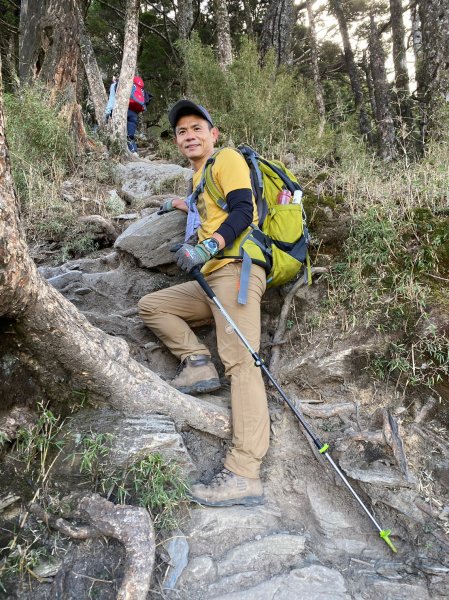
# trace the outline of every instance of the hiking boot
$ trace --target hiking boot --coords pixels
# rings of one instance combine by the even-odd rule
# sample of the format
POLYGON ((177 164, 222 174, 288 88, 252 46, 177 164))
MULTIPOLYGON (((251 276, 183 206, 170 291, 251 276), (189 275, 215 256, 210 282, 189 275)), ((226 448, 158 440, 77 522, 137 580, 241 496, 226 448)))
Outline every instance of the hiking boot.
POLYGON ((219 507, 224 507, 236 505, 253 506, 264 503, 263 488, 262 483, 260 479, 252 479, 237 475, 225 468, 221 472, 214 476, 208 485, 202 484, 196 484, 192 486, 189 495, 192 500, 204 506, 219 507))
POLYGON ((180 365, 176 374, 175 378, 171 381, 171 385, 180 391, 187 394, 203 393, 213 391, 220 388, 220 381, 215 367, 209 355, 193 355, 186 358, 180 365))

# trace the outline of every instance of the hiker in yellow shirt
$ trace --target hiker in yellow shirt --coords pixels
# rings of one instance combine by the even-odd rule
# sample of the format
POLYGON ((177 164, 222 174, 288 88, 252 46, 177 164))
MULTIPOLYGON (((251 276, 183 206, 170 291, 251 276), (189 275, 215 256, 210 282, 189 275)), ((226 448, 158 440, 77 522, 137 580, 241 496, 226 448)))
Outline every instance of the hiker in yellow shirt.
MULTIPOLYGON (((232 445, 225 458, 224 467, 207 485, 200 483, 191 486, 192 500, 208 506, 254 505, 263 502, 263 490, 260 474, 261 461, 269 446, 269 418, 266 394, 261 372, 254 364, 253 359, 212 301, 207 297, 196 280, 145 295, 139 302, 139 313, 144 322, 182 362, 171 384, 182 392, 192 394, 213 391, 220 387, 219 377, 207 347, 199 340, 190 327, 213 318, 216 326, 218 352, 227 376, 231 379, 231 398, 233 432, 232 445)), ((257 264, 251 265, 244 303, 239 295, 242 261, 237 258, 221 257, 225 254, 236 255, 230 249, 237 247, 251 223, 257 223, 257 210, 252 192, 249 169, 243 157, 231 148, 222 149, 215 158, 212 168, 212 176, 217 187, 222 191, 227 207, 222 209, 205 188, 202 192, 199 188, 205 163, 213 154, 219 133, 206 109, 188 100, 181 100, 169 111, 169 121, 174 130, 175 141, 181 153, 188 158, 193 169, 193 194, 200 220, 197 245, 184 243, 176 254, 178 267, 187 272, 200 267, 207 281, 226 310, 253 348, 258 351, 260 343, 260 303, 267 284, 265 269, 257 264)))

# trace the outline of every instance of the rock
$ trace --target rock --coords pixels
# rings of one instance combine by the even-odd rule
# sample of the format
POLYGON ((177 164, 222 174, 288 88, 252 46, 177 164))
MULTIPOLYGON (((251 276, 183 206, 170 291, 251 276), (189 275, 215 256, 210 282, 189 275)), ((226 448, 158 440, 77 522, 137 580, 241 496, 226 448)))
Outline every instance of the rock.
POLYGON ((362 597, 367 600, 430 600, 426 585, 423 583, 412 584, 395 582, 390 580, 386 581, 378 579, 374 579, 369 582, 368 590, 364 593, 362 593, 362 597))
POLYGON ((398 511, 411 520, 419 523, 424 524, 426 520, 426 515, 415 506, 415 500, 419 499, 419 494, 415 491, 402 488, 403 489, 390 489, 376 485, 364 484, 363 485, 374 504, 383 503, 398 511))
POLYGON ((348 490, 348 503, 337 500, 337 493, 324 480, 319 483, 311 483, 306 487, 307 495, 309 499, 311 515, 315 522, 320 534, 324 534, 322 542, 322 550, 334 559, 337 551, 356 555, 364 558, 377 557, 387 551, 382 547, 386 545, 380 540, 362 511, 350 498, 348 490))
POLYGON ((220 540, 220 552, 224 552, 245 541, 253 539, 257 533, 265 535, 271 530, 276 530, 279 525, 279 512, 266 505, 249 508, 245 507, 207 508, 192 510, 188 533, 191 555, 195 556, 207 554, 213 555, 217 548, 217 540, 220 540))
POLYGON ((120 214, 116 216, 113 217, 113 220, 120 221, 124 221, 135 220, 139 218, 139 214, 137 213, 128 213, 126 214, 120 214))
POLYGON ((192 177, 192 170, 176 165, 172 164, 141 162, 132 162, 118 166, 116 170, 116 176, 127 199, 132 202, 138 202, 149 196, 160 192, 164 182, 176 178, 183 178, 186 182, 192 177))
POLYGON ((173 263, 175 254, 168 250, 175 243, 182 242, 184 238, 186 215, 180 211, 174 211, 164 215, 152 214, 130 225, 116 240, 114 247, 130 254, 144 267, 152 268, 173 263))
POLYGON ((211 556, 200 556, 190 560, 186 568, 183 573, 181 581, 187 586, 198 587, 203 587, 216 579, 217 571, 215 562, 211 556))
POLYGON ((155 414, 140 416, 128 416, 116 411, 104 409, 105 410, 85 410, 77 412, 76 419, 70 420, 62 430, 60 435, 65 443, 61 454, 55 466, 55 470, 59 476, 66 475, 79 474, 84 439, 95 434, 109 434, 113 437, 109 443, 105 442, 109 449, 104 461, 114 467, 122 467, 150 454, 159 453, 168 461, 173 460, 179 464, 185 476, 192 475, 195 471, 195 467, 190 458, 181 437, 177 432, 173 422, 167 417, 155 414))
POLYGON ((189 546, 186 537, 179 531, 173 533, 172 537, 163 545, 168 554, 170 559, 169 566, 164 578, 163 585, 163 589, 174 589, 175 586, 178 580, 188 563, 189 546))
POLYGON ((61 290, 67 286, 68 284, 76 282, 80 282, 82 278, 82 273, 78 271, 70 271, 57 276, 48 278, 48 283, 58 290, 61 290))
POLYGON ((265 580, 270 577, 293 567, 299 566, 302 561, 301 557, 305 546, 305 536, 283 533, 277 533, 263 537, 257 536, 259 538, 236 546, 230 550, 220 559, 216 559, 216 574, 219 579, 208 588, 209 595, 222 594, 232 589, 240 589, 265 580))
POLYGON ((279 598, 279 600, 297 600, 301 599, 320 600, 350 600, 351 596, 347 590, 344 579, 338 571, 317 564, 293 570, 289 573, 280 575, 249 589, 214 597, 210 600, 272 600, 279 598))
POLYGON ((218 575, 223 576, 235 573, 241 571, 251 570, 257 564, 257 570, 264 571, 272 574, 277 573, 288 567, 297 566, 305 546, 305 540, 304 536, 280 533, 271 535, 255 540, 244 543, 230 550, 217 564, 218 575))
POLYGON ((115 214, 120 213, 124 211, 126 207, 126 203, 119 195, 116 189, 114 189, 109 191, 109 194, 105 201, 105 205, 110 214, 115 214))
POLYGON ((78 219, 81 223, 90 225, 91 231, 95 233, 96 239, 102 239, 107 241, 111 243, 115 241, 118 235, 118 233, 113 223, 109 220, 105 218, 100 215, 90 215, 86 216, 82 216, 78 219))

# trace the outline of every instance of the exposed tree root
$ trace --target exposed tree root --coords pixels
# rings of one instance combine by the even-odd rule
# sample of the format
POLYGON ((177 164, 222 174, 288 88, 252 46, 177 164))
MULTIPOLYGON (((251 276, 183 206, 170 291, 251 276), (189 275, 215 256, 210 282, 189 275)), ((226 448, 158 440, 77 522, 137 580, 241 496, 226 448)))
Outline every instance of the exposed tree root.
POLYGON ((117 600, 145 600, 149 589, 155 558, 155 538, 153 525, 148 512, 143 508, 125 505, 116 505, 96 494, 91 493, 83 496, 78 499, 71 516, 86 522, 88 526, 73 526, 66 519, 54 517, 46 512, 40 505, 33 503, 29 506, 29 511, 50 527, 57 530, 71 538, 81 540, 96 538, 104 536, 116 539, 123 544, 126 554, 125 574, 117 596, 117 600))
MULTIPOLYGON (((301 287, 305 285, 304 279, 302 278, 296 282, 286 296, 280 314, 278 326, 271 343, 272 349, 271 357, 269 366, 269 370, 275 378, 278 378, 280 354, 281 350, 280 346, 285 343, 284 338, 286 330, 287 319, 292 302, 296 294, 301 287)), ((321 273, 327 272, 327 269, 323 267, 312 267, 312 276, 321 273)))

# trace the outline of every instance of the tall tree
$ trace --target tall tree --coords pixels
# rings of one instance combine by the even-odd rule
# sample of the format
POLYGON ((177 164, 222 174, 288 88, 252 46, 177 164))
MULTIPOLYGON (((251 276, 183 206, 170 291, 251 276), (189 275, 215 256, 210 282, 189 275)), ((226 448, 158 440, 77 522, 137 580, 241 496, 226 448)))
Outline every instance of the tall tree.
POLYGON ((193 25, 194 18, 193 17, 193 5, 192 0, 178 0, 178 27, 179 37, 182 39, 188 39, 190 35, 193 25))
POLYGON ((370 64, 374 91, 376 110, 377 138, 380 156, 387 161, 397 157, 397 153, 394 124, 390 108, 389 90, 385 68, 385 57, 378 29, 372 12, 370 15, 370 32, 369 36, 370 64))
POLYGON ((421 22, 422 42, 422 55, 417 67, 418 94, 423 108, 422 119, 422 139, 426 140, 429 128, 435 130, 436 128, 432 118, 436 107, 443 102, 447 102, 449 95, 449 0, 420 0, 418 4, 419 8, 419 17, 421 22))
POLYGON ((342 40, 346 66, 350 80, 354 99, 355 106, 359 116, 359 127, 360 131, 368 140, 371 144, 373 141, 370 121, 366 111, 362 87, 350 40, 348 26, 342 5, 341 0, 330 0, 330 7, 337 19, 342 40))
POLYGON ((83 11, 87 0, 45 0, 38 2, 23 0, 21 6, 19 40, 19 75, 22 86, 31 84, 38 80, 50 89, 54 100, 58 97, 64 99, 63 114, 68 121, 72 123, 78 142, 87 143, 80 106, 77 97, 77 82, 80 59, 79 36, 79 20, 77 14, 77 3, 83 11))
POLYGON ((225 69, 232 63, 232 49, 229 16, 226 0, 214 0, 214 11, 216 22, 217 48, 218 50, 218 60, 221 67, 225 69))
POLYGON ((406 118, 410 118, 409 83, 409 76, 406 58, 405 33, 402 0, 390 0, 390 9, 392 37, 393 60, 395 76, 395 85, 398 102, 398 111, 400 115, 406 118))
POLYGON ((287 64, 290 56, 292 34, 294 25, 293 12, 293 0, 271 0, 263 23, 260 41, 260 54, 262 59, 271 48, 274 49, 278 66, 287 64))
POLYGON ((127 111, 135 73, 137 60, 138 42, 138 31, 140 0, 127 0, 125 23, 124 45, 122 59, 122 63, 119 78, 119 84, 117 88, 115 107, 111 121, 111 130, 112 136, 118 143, 119 152, 122 153, 126 152, 127 146, 126 142, 127 134, 127 111))
POLYGON ((96 120, 99 125, 102 125, 104 120, 104 114, 107 101, 107 96, 93 48, 90 36, 85 26, 84 17, 79 6, 76 6, 79 23, 79 29, 80 33, 79 42, 81 53, 81 58, 83 62, 86 75, 88 82, 90 94, 94 109, 96 120))
POLYGON ((318 112, 320 119, 319 136, 321 137, 323 133, 325 124, 325 111, 324 94, 319 69, 318 45, 316 36, 315 21, 313 9, 313 0, 306 0, 309 26, 309 40, 311 52, 311 61, 314 83, 315 96, 318 112))

